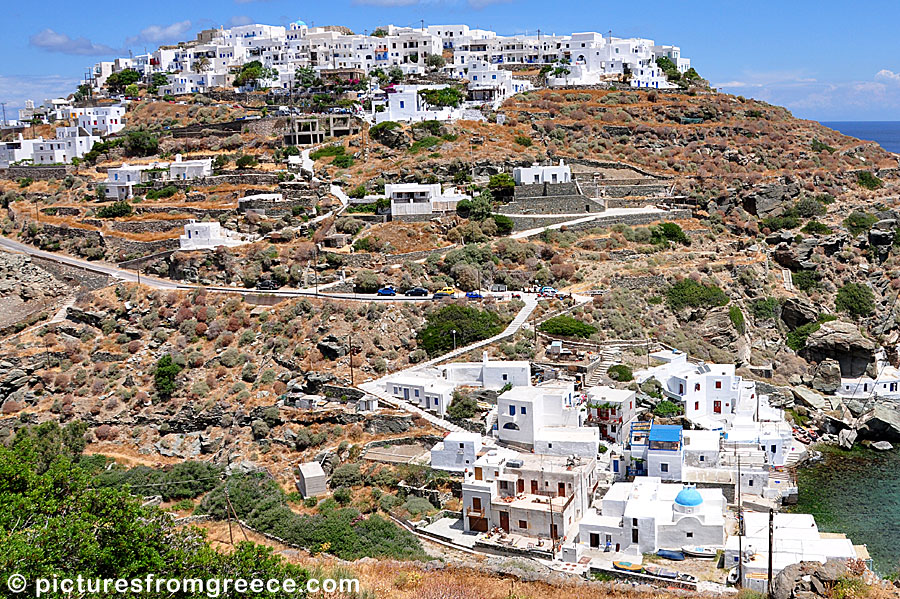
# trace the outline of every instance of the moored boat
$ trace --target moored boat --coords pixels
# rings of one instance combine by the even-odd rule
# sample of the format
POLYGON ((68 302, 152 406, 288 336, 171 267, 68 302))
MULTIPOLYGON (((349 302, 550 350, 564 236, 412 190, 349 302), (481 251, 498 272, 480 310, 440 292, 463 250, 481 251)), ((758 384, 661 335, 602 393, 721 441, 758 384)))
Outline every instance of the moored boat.
POLYGON ((698 581, 697 577, 687 573, 677 572, 677 578, 679 581, 691 583, 697 583, 698 581))
POLYGON ((706 547, 694 546, 682 546, 682 551, 686 557, 705 559, 714 559, 717 555, 717 551, 714 549, 706 547))
POLYGON ((614 561, 613 566, 615 569, 632 572, 639 572, 643 569, 641 565, 623 561, 614 561))
POLYGON ((682 561, 685 559, 685 555, 681 551, 661 549, 657 551, 657 555, 662 558, 674 561, 682 561))
POLYGON ((666 569, 660 566, 654 565, 653 564, 644 566, 644 570, 647 574, 659 577, 671 579, 675 579, 678 577, 678 573, 674 571, 666 569))

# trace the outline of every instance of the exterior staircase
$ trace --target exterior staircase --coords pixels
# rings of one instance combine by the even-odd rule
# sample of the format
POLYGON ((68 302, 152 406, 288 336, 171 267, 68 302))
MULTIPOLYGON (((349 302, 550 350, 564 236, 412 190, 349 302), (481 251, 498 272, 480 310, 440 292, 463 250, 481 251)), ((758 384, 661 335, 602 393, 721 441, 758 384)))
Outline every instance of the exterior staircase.
POLYGON ((601 350, 600 355, 600 364, 594 369, 586 380, 585 387, 590 387, 598 385, 606 374, 611 366, 621 361, 621 350, 617 347, 609 347, 601 350))

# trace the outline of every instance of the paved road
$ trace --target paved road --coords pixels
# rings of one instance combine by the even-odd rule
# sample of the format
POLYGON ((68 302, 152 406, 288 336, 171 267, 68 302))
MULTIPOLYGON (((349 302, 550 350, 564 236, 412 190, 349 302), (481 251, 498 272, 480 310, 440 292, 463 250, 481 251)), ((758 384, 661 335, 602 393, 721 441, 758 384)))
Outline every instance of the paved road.
MULTIPOLYGON (((538 235, 546 230, 554 230, 559 229, 564 226, 571 226, 592 221, 639 214, 654 214, 665 215, 667 211, 665 210, 653 207, 645 207, 643 208, 610 208, 603 212, 592 214, 588 216, 580 215, 571 215, 573 219, 566 221, 526 230, 515 233, 509 237, 516 239, 522 239, 538 235)), ((538 218, 554 219, 564 215, 529 215, 529 217, 540 219, 538 218)), ((511 216, 522 216, 520 215, 508 215, 511 216)))

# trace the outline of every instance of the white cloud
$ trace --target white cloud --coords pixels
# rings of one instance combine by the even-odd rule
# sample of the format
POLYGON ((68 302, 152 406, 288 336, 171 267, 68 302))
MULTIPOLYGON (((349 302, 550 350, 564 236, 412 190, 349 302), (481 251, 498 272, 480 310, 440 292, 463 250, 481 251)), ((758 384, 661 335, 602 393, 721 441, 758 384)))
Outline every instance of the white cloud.
POLYGON ((37 104, 41 104, 45 99, 57 97, 65 97, 74 92, 77 86, 81 81, 76 78, 64 77, 56 75, 40 76, 14 76, 0 75, 0 97, 7 101, 7 118, 15 118, 15 110, 24 107, 25 101, 31 99, 37 104))
POLYGON ((239 15, 231 17, 227 22, 225 26, 230 27, 252 24, 254 22, 249 16, 243 15, 239 15))
POLYGON ((65 34, 56 32, 49 27, 29 37, 29 41, 32 46, 44 49, 48 51, 74 55, 97 56, 115 54, 117 50, 106 45, 94 43, 84 37, 72 38, 65 34))
POLYGON ((882 69, 875 74, 875 80, 880 81, 884 81, 897 84, 900 84, 900 73, 896 73, 890 70, 886 69, 882 69))
POLYGON ((185 35, 192 28, 192 21, 186 20, 166 25, 151 25, 141 30, 138 35, 127 38, 124 44, 131 45, 141 43, 153 43, 177 41, 182 41, 185 35))

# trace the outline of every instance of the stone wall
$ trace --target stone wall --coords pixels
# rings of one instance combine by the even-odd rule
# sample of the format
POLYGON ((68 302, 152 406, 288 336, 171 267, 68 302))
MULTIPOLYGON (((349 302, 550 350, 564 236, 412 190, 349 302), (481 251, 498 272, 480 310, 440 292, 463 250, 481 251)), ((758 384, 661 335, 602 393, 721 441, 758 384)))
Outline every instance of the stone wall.
POLYGON ((526 198, 508 203, 502 207, 502 213, 507 214, 574 214, 603 212, 606 208, 602 202, 580 195, 545 197, 526 198))
POLYGON ((400 254, 355 253, 351 254, 341 254, 331 253, 332 255, 339 256, 342 261, 342 265, 354 267, 372 267, 385 264, 401 264, 408 261, 415 261, 425 259, 434 253, 439 255, 450 251, 459 247, 458 244, 446 247, 429 250, 425 250, 400 254))
POLYGON ((514 191, 514 195, 515 199, 557 196, 569 196, 580 195, 580 192, 575 182, 568 183, 550 183, 519 185, 515 186, 514 191))
POLYGON ((179 206, 178 208, 173 208, 169 206, 150 206, 134 205, 134 212, 139 215, 142 214, 167 214, 174 210, 180 213, 185 213, 194 215, 198 219, 207 217, 218 218, 219 216, 233 213, 236 210, 227 208, 219 209, 211 209, 179 206))
POLYGON ((49 165, 45 166, 11 166, 5 169, 0 169, 0 177, 15 180, 23 178, 31 178, 35 180, 40 180, 61 179, 75 171, 74 167, 70 165, 49 165))
POLYGON ((136 269, 157 261, 168 257, 175 253, 178 249, 171 249, 134 259, 121 262, 118 263, 118 267, 123 268, 131 268, 136 269))
POLYGON ((660 275, 645 275, 641 276, 616 276, 610 281, 610 286, 618 287, 626 289, 641 289, 662 287, 666 285, 666 280, 664 276, 660 275))
POLYGON ((183 230, 184 225, 188 224, 192 219, 167 219, 165 220, 131 221, 111 221, 108 226, 114 231, 128 233, 140 233, 151 232, 156 233, 167 232, 177 228, 183 230))
POLYGON ((168 250, 175 250, 179 248, 180 244, 179 239, 165 239, 161 240, 144 242, 131 240, 118 237, 107 236, 105 239, 107 247, 111 250, 125 256, 142 256, 162 252, 168 250))
POLYGON ((197 187, 214 186, 224 184, 270 186, 275 185, 279 182, 277 174, 257 172, 247 172, 245 173, 235 174, 215 175, 203 178, 188 180, 162 180, 153 182, 153 189, 161 189, 168 186, 173 186, 180 189, 192 187, 197 187))
POLYGON ((53 236, 65 238, 82 238, 91 240, 95 245, 100 246, 104 245, 104 239, 101 233, 98 231, 73 227, 55 225, 42 222, 40 226, 44 233, 53 236))
MULTIPOLYGON (((665 220, 686 219, 691 218, 691 211, 684 209, 676 209, 661 213, 644 213, 620 215, 599 216, 593 220, 568 226, 567 230, 587 230, 599 227, 606 227, 616 224, 639 225, 657 222, 665 220)), ((569 216, 563 216, 544 218, 525 215, 507 214, 514 222, 514 231, 519 231, 542 227, 546 227, 573 219, 569 216)))

